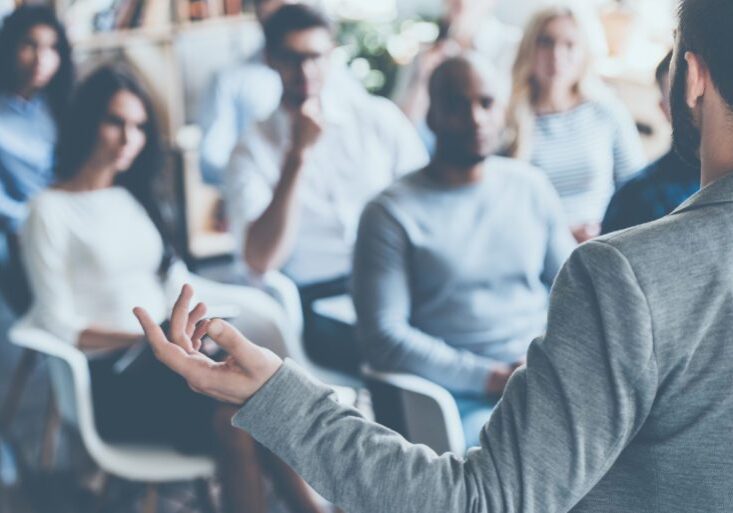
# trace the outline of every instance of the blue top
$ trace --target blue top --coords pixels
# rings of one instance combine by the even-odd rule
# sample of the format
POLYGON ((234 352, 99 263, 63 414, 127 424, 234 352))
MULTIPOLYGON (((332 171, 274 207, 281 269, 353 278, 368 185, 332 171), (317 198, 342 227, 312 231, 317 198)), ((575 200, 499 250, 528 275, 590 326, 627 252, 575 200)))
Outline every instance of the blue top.
POLYGON ((231 153, 239 139, 252 123, 266 119, 278 106, 282 93, 282 85, 279 75, 265 63, 264 52, 260 51, 242 64, 225 70, 216 75, 206 94, 202 99, 200 123, 202 129, 201 156, 201 164, 202 176, 206 182, 216 185, 221 184, 231 153))
POLYGON ((656 220, 668 214, 700 189, 700 170, 687 164, 673 150, 650 165, 623 185, 612 198, 602 224, 602 233, 608 233, 656 220))
POLYGON ((57 135, 56 124, 48 103, 41 95, 28 100, 15 96, 0 94, 0 231, 16 231, 27 215, 27 203, 30 198, 48 186, 53 178, 53 171, 54 152, 57 135))
POLYGON ((500 363, 513 363, 523 359, 531 339, 544 333, 549 290, 557 273, 574 246, 558 197, 549 182, 539 170, 519 161, 494 157, 487 161, 484 176, 479 183, 457 187, 441 186, 422 171, 403 177, 372 201, 362 214, 354 256, 353 277, 353 297, 358 319, 358 335, 366 358, 376 369, 412 373, 438 383, 454 393, 483 394, 489 373, 500 363))

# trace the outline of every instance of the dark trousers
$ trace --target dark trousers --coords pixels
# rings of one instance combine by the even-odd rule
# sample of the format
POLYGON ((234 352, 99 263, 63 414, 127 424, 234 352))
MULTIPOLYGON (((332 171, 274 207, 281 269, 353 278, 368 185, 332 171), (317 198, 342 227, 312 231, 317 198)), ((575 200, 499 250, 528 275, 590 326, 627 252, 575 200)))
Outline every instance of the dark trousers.
POLYGON ((30 307, 31 301, 31 294, 25 271, 21 261, 19 244, 17 237, 14 233, 0 232, 0 292, 5 300, 12 310, 14 314, 20 316, 30 307))
POLYGON ((148 345, 141 353, 124 371, 115 366, 127 351, 121 350, 93 359, 89 363, 95 419, 100 436, 106 441, 114 443, 152 443, 168 445, 187 453, 210 454, 215 450, 215 437, 213 425, 213 417, 217 402, 213 399, 193 392, 187 385, 184 379, 158 361, 148 345))
POLYGON ((336 279, 299 287, 304 319, 304 339, 306 352, 311 359, 322 366, 348 373, 355 376, 359 376, 360 366, 362 360, 357 346, 354 327, 350 325, 330 318, 324 317, 314 312, 313 303, 318 300, 348 293, 349 276, 345 276, 336 279))

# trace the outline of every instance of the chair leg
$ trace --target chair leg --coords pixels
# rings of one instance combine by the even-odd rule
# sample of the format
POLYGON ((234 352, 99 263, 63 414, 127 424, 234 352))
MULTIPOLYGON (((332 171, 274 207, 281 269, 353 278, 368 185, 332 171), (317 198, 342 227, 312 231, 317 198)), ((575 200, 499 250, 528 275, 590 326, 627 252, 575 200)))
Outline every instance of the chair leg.
POLYGON ((40 455, 40 460, 39 464, 41 469, 48 470, 52 468, 55 459, 56 447, 56 443, 61 423, 60 414, 56 403, 52 394, 49 398, 40 455))
POLYGON ((148 484, 145 496, 143 502, 142 513, 156 513, 157 509, 158 495, 157 484, 148 484))
POLYGON ((211 492, 210 483, 205 479, 197 479, 194 484, 196 489, 197 500, 203 513, 216 513, 217 509, 211 492))
POLYGON ((10 383, 9 389, 0 411, 0 432, 7 432, 17 411, 23 391, 32 372, 35 367, 38 353, 29 349, 25 349, 21 355, 21 359, 14 373, 10 383))
POLYGON ((101 479, 102 479, 98 494, 94 506, 93 513, 103 513, 105 510, 109 487, 111 479, 110 474, 104 473, 101 479))

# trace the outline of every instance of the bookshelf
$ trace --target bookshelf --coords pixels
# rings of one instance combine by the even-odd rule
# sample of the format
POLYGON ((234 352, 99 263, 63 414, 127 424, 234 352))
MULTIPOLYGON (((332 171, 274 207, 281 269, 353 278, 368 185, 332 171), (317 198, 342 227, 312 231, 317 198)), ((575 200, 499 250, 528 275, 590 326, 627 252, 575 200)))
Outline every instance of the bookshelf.
POLYGON ((137 71, 154 97, 165 138, 173 156, 166 172, 168 194, 190 262, 231 254, 234 248, 232 237, 220 228, 216 217, 220 197, 217 189, 203 183, 198 163, 197 140, 184 135, 198 132, 196 125, 201 98, 213 75, 221 69, 236 64, 255 51, 261 43, 261 33, 253 14, 248 12, 243 0, 55 0, 54 6, 61 19, 66 22, 81 77, 103 62, 124 61, 137 71), (115 20, 104 25, 104 16, 115 20), (100 11, 98 6, 107 3, 100 11))

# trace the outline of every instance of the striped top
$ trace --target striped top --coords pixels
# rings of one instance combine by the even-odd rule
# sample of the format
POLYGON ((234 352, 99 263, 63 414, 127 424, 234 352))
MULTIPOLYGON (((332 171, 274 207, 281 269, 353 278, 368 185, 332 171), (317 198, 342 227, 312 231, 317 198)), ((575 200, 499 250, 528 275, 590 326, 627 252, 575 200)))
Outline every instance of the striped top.
POLYGON ((632 118, 623 105, 617 101, 588 101, 568 111, 537 116, 535 126, 531 163, 545 171, 560 197, 567 218, 571 226, 587 223, 600 223, 615 189, 642 168, 645 162, 639 135, 632 118))

